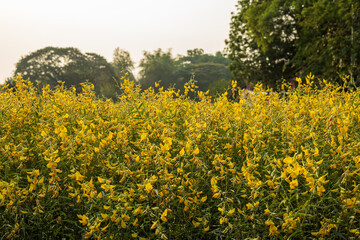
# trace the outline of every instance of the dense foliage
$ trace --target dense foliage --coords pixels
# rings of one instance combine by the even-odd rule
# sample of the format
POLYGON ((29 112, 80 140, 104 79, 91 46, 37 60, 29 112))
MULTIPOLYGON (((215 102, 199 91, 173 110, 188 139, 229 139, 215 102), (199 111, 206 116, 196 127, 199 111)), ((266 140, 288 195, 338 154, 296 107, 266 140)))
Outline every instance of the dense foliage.
POLYGON ((125 50, 118 48, 117 47, 114 51, 113 56, 113 60, 111 63, 113 67, 117 77, 122 77, 126 75, 129 80, 134 81, 135 77, 133 73, 135 67, 134 63, 135 64, 131 58, 130 53, 125 50))
POLYGON ((114 79, 116 75, 115 71, 105 58, 94 53, 81 53, 77 48, 67 48, 45 47, 22 57, 16 65, 15 76, 20 74, 25 78, 42 87, 48 85, 52 88, 59 85, 58 81, 63 81, 66 87, 74 86, 78 89, 81 89, 80 83, 87 81, 95 85, 96 93, 100 96, 110 97, 115 98, 118 93, 114 79))
MULTIPOLYGON (((238 101, 229 102, 225 94, 211 102, 203 92, 196 92, 198 101, 190 100, 186 94, 195 93, 193 81, 185 86, 185 96, 171 90, 165 91, 151 88, 143 92, 125 79, 122 83, 123 94, 117 103, 97 99, 93 91, 93 86, 85 84, 81 94, 77 94, 75 89, 67 89, 61 86, 53 90, 45 88, 39 92, 30 82, 17 78, 15 91, 4 87, 0 93, 0 239, 112 239, 206 239, 283 238, 310 239, 314 238, 347 239, 359 237, 360 205, 360 107, 359 90, 346 92, 325 82, 322 90, 313 88, 313 79, 309 76, 304 84, 298 78, 298 88, 292 91, 285 85, 286 97, 276 92, 263 93, 261 86, 256 86, 254 92, 240 91, 238 101)), ((234 92, 237 82, 232 82, 234 92)))
POLYGON ((165 88, 173 87, 174 89, 184 91, 183 85, 191 79, 197 81, 199 90, 206 92, 208 90, 213 97, 226 91, 230 85, 231 74, 228 68, 230 61, 222 53, 218 52, 214 55, 205 53, 203 49, 198 49, 188 50, 186 56, 178 55, 177 57, 173 57, 170 50, 165 52, 161 49, 151 52, 144 51, 144 55, 139 64, 139 75, 137 80, 134 75, 135 65, 129 53, 125 50, 118 48, 114 50, 112 61, 110 63, 104 58, 94 53, 81 53, 77 48, 68 48, 46 47, 22 57, 16 65, 16 69, 13 77, 6 80, 7 84, 15 85, 12 79, 20 74, 25 79, 29 80, 34 83, 40 88, 49 85, 51 89, 59 85, 59 81, 64 82, 65 87, 74 87, 80 91, 80 83, 87 81, 94 84, 97 96, 103 96, 115 100, 120 93, 118 85, 118 81, 122 76, 132 81, 138 81, 144 91, 145 90, 156 83, 165 88))
POLYGON ((230 33, 227 41, 228 55, 231 60, 230 68, 234 77, 244 87, 261 81, 269 87, 279 88, 283 79, 294 84, 295 76, 304 76, 310 72, 329 81, 337 81, 339 75, 350 75, 349 81, 353 84, 360 84, 360 2, 356 0, 341 0, 337 1, 315 0, 306 1, 296 0, 270 0, 260 1, 238 0, 237 13, 233 14, 230 27, 230 33))
POLYGON ((209 89, 211 95, 215 96, 219 93, 223 93, 230 85, 231 74, 228 67, 230 61, 219 52, 214 55, 209 54, 205 54, 203 49, 198 49, 188 50, 186 56, 181 56, 173 57, 170 50, 165 53, 161 48, 152 53, 150 52, 144 52, 144 56, 139 65, 141 69, 140 72, 139 82, 143 90, 153 86, 156 82, 161 86, 165 88, 173 87, 174 89, 184 91, 183 85, 191 79, 195 80, 197 83, 198 90, 206 92, 209 89))

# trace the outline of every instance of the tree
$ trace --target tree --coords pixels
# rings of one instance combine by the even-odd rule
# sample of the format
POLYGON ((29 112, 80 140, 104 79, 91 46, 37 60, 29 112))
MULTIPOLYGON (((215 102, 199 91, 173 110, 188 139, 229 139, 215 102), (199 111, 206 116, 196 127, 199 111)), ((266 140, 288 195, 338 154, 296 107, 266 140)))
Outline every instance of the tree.
POLYGON ((294 42, 298 37, 296 29, 297 27, 294 18, 293 8, 288 3, 289 1, 282 0, 278 1, 252 1, 240 0, 237 5, 238 13, 232 15, 229 38, 226 42, 228 50, 228 56, 231 62, 229 67, 234 77, 242 87, 249 86, 254 82, 262 82, 268 86, 275 87, 278 81, 284 78, 288 79, 292 77, 293 73, 293 69, 288 63, 293 58, 295 47, 294 42))
POLYGON ((211 93, 215 95, 223 91, 228 85, 230 81, 231 77, 231 73, 228 69, 228 65, 230 60, 223 56, 222 52, 218 52, 214 55, 209 54, 205 54, 203 49, 195 49, 187 51, 187 56, 180 56, 178 61, 182 67, 180 71, 177 72, 177 78, 180 79, 179 82, 184 82, 184 80, 188 81, 193 74, 195 82, 197 80, 198 90, 205 92, 211 88, 211 93), (216 87, 222 85, 220 84, 225 84, 225 88, 223 87, 217 90, 216 87))
POLYGON ((133 74, 134 67, 134 63, 131 58, 129 52, 119 48, 116 48, 114 51, 113 55, 113 59, 112 63, 111 63, 117 76, 122 76, 127 74, 129 79, 133 81, 135 80, 135 78, 133 74))
POLYGON ((230 62, 231 61, 227 58, 219 51, 214 55, 209 54, 205 54, 203 49, 201 49, 195 48, 197 49, 189 50, 187 52, 187 56, 184 56, 180 57, 179 61, 182 62, 188 62, 192 64, 203 63, 207 62, 210 63, 215 63, 222 64, 227 66, 230 62))
POLYGON ((83 79, 87 79, 95 85, 95 91, 99 96, 103 96, 109 98, 116 99, 118 94, 120 93, 120 89, 116 81, 113 79, 118 77, 111 64, 109 64, 105 58, 97 54, 93 53, 86 53, 87 61, 85 72, 86 72, 86 77, 83 79))
POLYGON ((226 41, 229 57, 231 61, 230 68, 235 79, 245 85, 255 82, 262 82, 274 88, 281 79, 291 80, 296 76, 302 76, 311 72, 320 77, 325 77, 330 80, 337 78, 338 73, 347 74, 352 74, 354 80, 359 78, 358 63, 359 57, 357 53, 359 49, 359 22, 358 15, 360 2, 353 0, 343 0, 337 1, 315 0, 304 1, 296 0, 271 0, 259 1, 239 0, 237 7, 238 12, 232 15, 229 37, 226 41))
POLYGON ((317 0, 311 5, 303 9, 302 14, 303 18, 301 22, 301 37, 298 42, 298 50, 294 60, 301 73, 310 71, 323 77, 330 80, 335 78, 338 75, 350 75, 350 81, 354 84, 360 84, 360 22, 360 2, 357 0, 343 0, 333 1, 317 0), (301 60, 306 59, 306 61, 301 60))
POLYGON ((222 83, 227 82, 226 87, 229 83, 231 78, 231 72, 227 68, 227 66, 222 64, 210 62, 201 62, 196 64, 187 64, 182 67, 182 71, 177 71, 177 76, 178 82, 182 82, 185 83, 190 80, 190 79, 193 74, 193 79, 197 82, 198 90, 205 92, 209 89, 210 85, 212 85, 212 93, 217 93, 223 91, 218 91, 215 89, 216 83, 215 85, 212 83, 219 81, 220 79, 222 83))
MULTIPOLYGON (((206 92, 209 88, 211 84, 217 81, 221 81, 222 84, 230 81, 231 74, 227 67, 229 60, 218 51, 215 55, 205 54, 203 49, 198 49, 188 50, 186 56, 178 56, 177 58, 173 58, 170 51, 164 52, 160 49, 159 49, 153 53, 144 52, 144 57, 140 62, 140 83, 143 89, 146 89, 160 81, 160 85, 164 87, 164 88, 173 87, 182 91, 184 84, 190 80, 194 75, 194 80, 197 81, 198 90, 206 92)), ((212 91, 214 94, 219 92, 214 88, 220 84, 212 84, 212 91)))
POLYGON ((101 96, 116 98, 115 82, 113 78, 116 74, 111 65, 107 62, 105 58, 94 53, 88 53, 82 54, 77 48, 65 48, 47 47, 31 53, 24 57, 23 56, 16 65, 15 76, 21 74, 25 80, 27 79, 42 86, 48 85, 53 88, 54 86, 58 85, 58 81, 63 81, 66 87, 75 86, 79 92, 80 88, 81 90, 80 83, 87 81, 94 84, 96 93, 101 96))
POLYGON ((178 83, 175 74, 179 66, 177 61, 172 56, 171 51, 163 52, 161 48, 152 53, 145 51, 144 54, 144 58, 141 60, 139 65, 141 69, 139 73, 140 77, 139 81, 142 89, 147 89, 150 87, 154 87, 154 82, 160 82, 160 86, 164 87, 165 89, 178 83))

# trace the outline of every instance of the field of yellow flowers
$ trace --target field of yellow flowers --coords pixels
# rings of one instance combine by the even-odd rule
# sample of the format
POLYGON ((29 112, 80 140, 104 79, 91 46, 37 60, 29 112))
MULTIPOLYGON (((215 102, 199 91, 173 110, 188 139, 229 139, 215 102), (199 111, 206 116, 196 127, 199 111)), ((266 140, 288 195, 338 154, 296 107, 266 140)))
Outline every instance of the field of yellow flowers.
MULTIPOLYGON (((39 90, 29 82, 18 78, 15 89, 2 88, 0 95, 0 239, 218 239, 359 239, 360 232, 360 90, 344 91, 343 87, 335 87, 324 81, 321 89, 313 86, 314 76, 308 76, 302 83, 300 78, 296 91, 284 86, 287 96, 271 91, 266 95, 259 84, 251 95, 241 91, 237 101, 229 101, 226 94, 216 99, 211 99, 201 92, 197 93, 193 82, 186 85, 184 94, 155 87, 144 92, 124 78, 121 85, 123 93, 117 103, 97 99, 91 85, 84 84, 82 93, 77 95, 75 89, 66 89, 62 86, 52 90, 47 88, 39 90), (197 101, 189 99, 189 94, 196 94, 197 101)), ((237 90, 233 81, 233 92, 237 90)))

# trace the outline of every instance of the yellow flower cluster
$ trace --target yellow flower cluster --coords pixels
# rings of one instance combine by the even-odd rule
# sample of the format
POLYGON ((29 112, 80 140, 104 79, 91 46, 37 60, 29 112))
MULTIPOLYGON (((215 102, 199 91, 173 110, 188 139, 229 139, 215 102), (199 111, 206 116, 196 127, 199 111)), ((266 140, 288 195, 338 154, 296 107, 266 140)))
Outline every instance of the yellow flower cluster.
MULTIPOLYGON (((354 239, 360 236, 360 91, 336 87, 323 80, 321 88, 314 87, 314 76, 308 76, 303 84, 300 78, 296 90, 284 85, 281 93, 269 91, 265 94, 261 85, 256 86, 254 92, 239 91, 239 100, 229 101, 226 94, 215 99, 197 91, 193 81, 185 86, 185 94, 156 87, 142 92, 133 82, 123 79, 121 85, 123 93, 117 103, 96 98, 91 85, 83 84, 83 93, 77 94, 75 89, 65 89, 62 85, 55 89, 37 89, 29 82, 18 78, 14 90, 4 86, 0 93, 0 232, 8 239, 27 238, 108 239, 231 239, 299 238, 354 239), (188 93, 197 94, 197 100, 190 100, 188 93)), ((232 92, 238 91, 234 82, 232 92)))

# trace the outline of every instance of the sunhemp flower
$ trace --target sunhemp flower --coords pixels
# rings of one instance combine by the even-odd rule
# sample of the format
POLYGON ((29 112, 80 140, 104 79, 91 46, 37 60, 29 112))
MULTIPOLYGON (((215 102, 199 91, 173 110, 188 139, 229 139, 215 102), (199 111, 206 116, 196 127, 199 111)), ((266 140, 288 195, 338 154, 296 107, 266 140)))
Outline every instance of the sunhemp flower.
POLYGON ((89 219, 86 215, 78 215, 77 214, 78 218, 80 218, 79 222, 83 224, 84 225, 86 225, 89 219))
POLYGON ((275 226, 274 222, 268 220, 265 222, 266 223, 264 224, 269 226, 269 236, 273 236, 278 234, 278 230, 277 232, 278 228, 275 226))
POLYGON ((165 222, 167 222, 167 218, 165 217, 167 217, 168 209, 165 209, 161 216, 161 220, 165 222))
POLYGON ((145 189, 147 193, 150 193, 153 188, 152 184, 149 182, 145 185, 145 189))
POLYGON ((297 186, 298 188, 299 183, 298 185, 298 181, 299 180, 295 179, 294 180, 290 182, 290 189, 296 189, 297 186))

